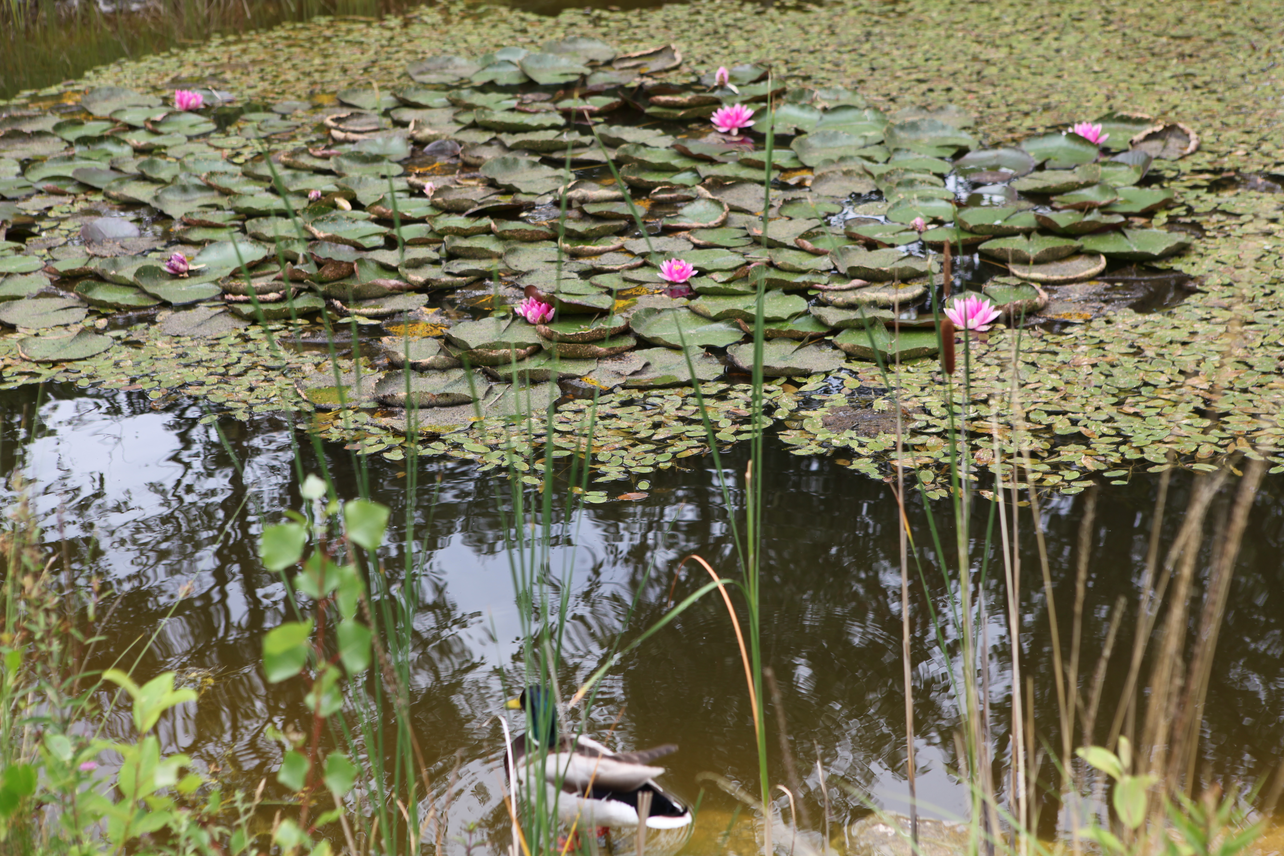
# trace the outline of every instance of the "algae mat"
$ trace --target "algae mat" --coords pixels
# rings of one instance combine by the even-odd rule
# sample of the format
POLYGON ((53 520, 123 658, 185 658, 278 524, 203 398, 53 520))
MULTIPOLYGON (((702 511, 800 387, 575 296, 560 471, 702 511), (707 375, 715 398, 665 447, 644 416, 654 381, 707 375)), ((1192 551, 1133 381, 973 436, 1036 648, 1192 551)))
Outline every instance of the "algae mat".
MULTIPOLYGON (((601 37, 628 51, 672 38, 690 74, 741 63, 771 64, 776 79, 791 87, 844 83, 887 114, 909 104, 937 108, 951 101, 973 115, 988 147, 997 148, 1112 111, 1143 111, 1164 119, 1179 118, 1198 129, 1203 148, 1179 161, 1164 161, 1157 177, 1179 203, 1154 215, 1152 223, 1196 237, 1194 249, 1166 262, 1198 278, 1200 292, 1171 310, 1145 315, 1122 309, 1058 332, 1000 330, 969 346, 973 387, 953 391, 957 413, 985 438, 973 445, 976 464, 987 467, 1019 445, 1032 453, 1034 481, 1072 491, 1094 471, 1120 481, 1136 466, 1164 466, 1170 452, 1191 466, 1211 466, 1230 450, 1279 445, 1281 403, 1278 253, 1273 250, 1281 199, 1270 176, 1281 160, 1278 17, 1267 3, 1230 8, 1135 5, 1121 11, 1071 3, 1034 11, 1013 3, 964 8, 902 3, 833 5, 768 12, 720 3, 625 13, 568 13, 549 20, 498 9, 449 7, 383 23, 338 21, 291 28, 105 69, 67 90, 29 99, 38 110, 81 98, 89 88, 116 84, 155 96, 180 83, 232 91, 241 102, 297 100, 323 109, 335 93, 360 89, 380 94, 409 84, 405 69, 448 38, 451 52, 473 56, 511 44, 532 47, 566 36, 601 37), (645 31, 647 44, 622 45, 619 34, 645 31), (1009 395, 1014 368, 1020 381, 1016 412, 1009 395)), ((276 331, 283 348, 258 327, 223 330, 197 340, 177 339, 153 325, 101 330, 119 344, 107 358, 43 367, 4 351, 5 384, 52 378, 147 389, 158 399, 173 393, 203 395, 232 411, 304 406, 299 390, 320 389, 334 373, 324 352, 305 347, 317 330, 276 331)), ((779 381, 768 388, 770 414, 802 454, 836 451, 855 468, 884 473, 893 443, 886 432, 893 399, 880 372, 870 365, 811 382, 779 381)), ((702 450, 704 429, 688 395, 679 390, 604 395, 594 415, 603 442, 594 449, 603 480, 629 475, 643 485, 648 469, 673 464, 702 450)), ((902 364, 894 381, 909 427, 908 459, 930 475, 948 455, 947 410, 936 363, 902 364)), ((322 415, 327 429, 368 451, 402 455, 396 415, 373 409, 342 408, 322 415)), ((422 443, 422 450, 502 460, 501 447, 526 432, 452 429, 422 443)), ((719 441, 744 436, 747 410, 743 387, 718 383, 711 389, 719 441)), ((556 443, 574 449, 588 406, 574 401, 555 415, 556 443)), ((360 393, 353 369, 377 368, 366 362, 340 371, 360 393)), ((72 345, 88 355, 96 344, 84 335, 72 345)))

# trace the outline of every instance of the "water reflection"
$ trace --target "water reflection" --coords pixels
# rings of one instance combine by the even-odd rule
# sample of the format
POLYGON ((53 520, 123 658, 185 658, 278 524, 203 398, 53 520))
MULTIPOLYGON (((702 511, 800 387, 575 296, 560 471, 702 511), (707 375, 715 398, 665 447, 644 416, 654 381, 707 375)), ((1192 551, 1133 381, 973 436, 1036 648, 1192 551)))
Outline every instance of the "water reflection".
MULTIPOLYGON (((253 550, 262 527, 300 503, 291 422, 266 415, 247 425, 211 418, 197 402, 155 410, 144 393, 99 394, 54 387, 39 402, 31 389, 0 394, 0 470, 21 465, 38 486, 36 504, 48 544, 67 549, 84 585, 95 575, 108 586, 97 631, 105 637, 89 668, 136 660, 139 679, 173 668, 202 690, 201 705, 165 723, 170 741, 222 777, 251 788, 274 771, 280 752, 267 730, 307 721, 298 682, 266 685, 259 668, 262 635, 295 611, 278 577, 263 570, 253 550)), ((772 775, 801 789, 801 803, 815 827, 822 811, 816 765, 887 807, 903 808, 905 758, 900 643, 900 573, 895 504, 887 488, 822 459, 794 457, 769 443, 763 564, 763 640, 782 695, 788 762, 770 709, 772 775)), ((502 695, 500 671, 519 684, 520 632, 504 539, 514 525, 508 478, 452 459, 423 462, 413 493, 403 465, 375 458, 359 464, 338 446, 324 446, 319 460, 302 442, 302 472, 330 471, 342 496, 355 496, 364 478, 393 515, 383 566, 398 581, 414 568, 418 602, 411 639, 411 716, 438 792, 453 788, 447 838, 472 819, 502 830, 495 712, 502 695)), ((656 474, 646 500, 591 506, 571 517, 558 505, 550 571, 571 585, 565 681, 580 680, 601 662, 638 597, 629 638, 705 581, 701 570, 678 562, 696 552, 725 574, 736 572, 730 518, 744 513, 744 452, 738 448, 723 458, 732 498, 730 515, 708 460, 687 471, 656 474)), ((590 716, 593 730, 631 747, 678 741, 665 780, 680 796, 695 799, 700 773, 713 770, 750 791, 756 787, 754 739, 738 651, 721 601, 710 596, 613 669, 590 716)), ((1198 775, 1207 780, 1254 781, 1270 773, 1283 754, 1284 650, 1284 479, 1274 476, 1258 499, 1240 556, 1212 676, 1198 775)), ((1087 558, 1082 661, 1087 688, 1117 599, 1126 609, 1104 684, 1108 707, 1121 693, 1154 507, 1156 479, 1143 477, 1101 494, 1087 558)), ((951 778, 958 720, 946 661, 937 644, 929 608, 948 609, 947 586, 931 545, 923 505, 915 499, 907 510, 922 554, 911 602, 921 797, 938 814, 962 813, 967 791, 951 778)), ((1023 558, 1021 664, 1033 687, 1040 739, 1059 746, 1047 604, 1028 516, 1018 538, 1023 558)), ((1042 509, 1057 613, 1063 629, 1071 624, 1083 496, 1050 499, 1042 509)), ((996 555, 986 585, 996 752, 1006 758, 1010 726, 1010 655, 996 555)), ((710 850, 735 801, 718 790, 706 794, 694 851, 710 850)), ((1176 476, 1161 538, 1171 544, 1192 487, 1190 477, 1176 476)), ((832 812, 838 821, 862 814, 861 799, 836 790, 832 812)), ((1050 796, 1043 817, 1054 824, 1057 809, 1050 796)), ((1055 781, 1051 760, 1044 760, 1041 779, 1055 781)), ((990 505, 976 505, 981 534, 990 505)), ((108 727, 127 734, 123 715, 108 727)), ((1226 496, 1216 502, 1213 517, 1225 513, 1226 496)))

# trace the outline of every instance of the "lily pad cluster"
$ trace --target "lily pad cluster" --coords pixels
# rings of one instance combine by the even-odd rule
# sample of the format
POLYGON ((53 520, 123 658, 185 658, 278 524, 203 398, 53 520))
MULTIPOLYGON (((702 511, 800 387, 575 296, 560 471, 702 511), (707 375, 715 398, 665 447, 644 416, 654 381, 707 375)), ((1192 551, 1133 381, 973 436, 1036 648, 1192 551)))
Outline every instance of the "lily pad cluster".
POLYGON ((1104 149, 1078 135, 1052 132, 1006 148, 986 149, 974 134, 972 118, 952 108, 883 112, 849 89, 781 87, 760 66, 735 65, 724 82, 683 72, 676 46, 624 54, 596 39, 576 38, 472 57, 434 56, 411 64, 400 87, 342 90, 328 103, 237 104, 231 93, 205 90, 203 112, 170 110, 159 97, 117 87, 93 89, 68 114, 15 114, 0 120, 0 217, 18 233, 47 217, 61 223, 33 242, 0 246, 0 321, 19 329, 21 357, 41 363, 85 359, 113 347, 112 320, 157 317, 180 335, 219 334, 247 323, 318 317, 349 318, 382 349, 375 373, 298 379, 295 388, 316 407, 410 408, 416 413, 387 422, 398 430, 445 433, 469 425, 479 412, 503 418, 605 390, 646 390, 742 374, 752 366, 751 330, 760 316, 765 329, 764 372, 768 377, 840 377, 860 360, 928 357, 938 349, 937 320, 948 290, 980 289, 1016 324, 1045 305, 1047 287, 1097 275, 1111 258, 1135 263, 1174 254, 1190 246, 1187 236, 1148 227, 1149 215, 1175 198, 1147 178, 1154 159, 1184 154, 1198 145, 1192 131, 1137 116, 1102 116, 1112 144, 1104 149), (757 111, 753 134, 719 134, 707 120, 732 103, 757 111), (554 320, 530 325, 510 308, 532 294, 554 307, 554 320), (100 197, 116 204, 88 223, 69 217, 67 200, 100 197), (676 257, 697 268, 685 291, 659 278, 661 264, 676 257), (941 257, 948 243, 956 276, 943 282, 941 257), (776 137, 770 157, 761 132, 770 122, 776 137), (182 274, 165 264, 176 252, 182 274))

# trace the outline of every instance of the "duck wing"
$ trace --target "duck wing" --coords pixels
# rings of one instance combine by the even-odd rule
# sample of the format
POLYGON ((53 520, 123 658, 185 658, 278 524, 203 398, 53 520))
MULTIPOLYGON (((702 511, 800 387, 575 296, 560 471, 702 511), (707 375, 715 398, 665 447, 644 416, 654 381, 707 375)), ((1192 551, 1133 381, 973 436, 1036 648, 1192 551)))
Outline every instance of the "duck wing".
POLYGON ((546 769, 548 780, 557 784, 557 773, 561 773, 563 786, 581 791, 600 789, 615 791, 633 791, 643 787, 652 779, 664 773, 665 768, 652 766, 650 762, 676 751, 677 747, 671 744, 635 752, 615 753, 595 741, 581 736, 571 746, 569 741, 564 742, 560 752, 550 756, 546 769))

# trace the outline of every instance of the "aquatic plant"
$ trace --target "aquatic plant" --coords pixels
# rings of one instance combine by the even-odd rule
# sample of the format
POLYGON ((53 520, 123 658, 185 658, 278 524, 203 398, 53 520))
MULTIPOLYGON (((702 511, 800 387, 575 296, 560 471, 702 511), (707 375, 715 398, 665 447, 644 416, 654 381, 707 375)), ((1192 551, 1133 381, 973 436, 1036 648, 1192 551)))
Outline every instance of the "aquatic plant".
POLYGON ((1099 145, 1103 144, 1109 137, 1110 133, 1103 133, 1103 126, 1099 123, 1080 122, 1075 124, 1072 129, 1073 132, 1093 143, 1099 145))
POLYGON ((534 297, 527 297, 514 309, 516 313, 532 324, 542 324, 552 320, 554 313, 554 307, 534 297))
POLYGON ((661 279, 673 284, 685 284, 696 274, 696 269, 689 263, 684 260, 676 258, 670 258, 661 264, 659 275, 661 279))
POLYGON ((718 87, 728 87, 730 80, 730 75, 728 69, 724 66, 720 66, 715 73, 714 85, 718 87))
POLYGON ((191 268, 190 261, 186 256, 179 252, 174 252, 165 263, 164 267, 167 272, 175 276, 187 276, 191 268))
POLYGON ((308 194, 308 198, 310 202, 314 202, 320 199, 323 195, 321 189, 312 189, 308 194))
POLYGON ((913 229, 920 234, 926 231, 927 225, 923 217, 919 216, 914 219, 910 224, 913 229))
POLYGON ((180 111, 193 111, 201 109, 204 105, 203 97, 201 93, 196 91, 179 89, 174 91, 173 99, 175 108, 180 111))
POLYGON ((720 108, 711 115, 711 122, 719 132, 731 135, 737 134, 743 129, 753 125, 752 117, 755 112, 741 103, 720 108))
POLYGON ((1001 314, 989 299, 975 295, 967 295, 955 299, 945 308, 944 313, 954 324, 957 329, 976 332, 989 330, 992 324, 1001 314))

